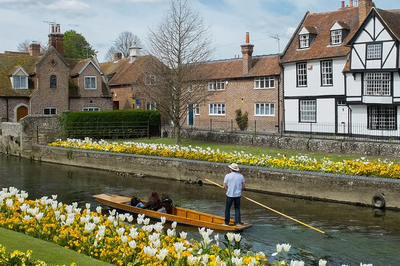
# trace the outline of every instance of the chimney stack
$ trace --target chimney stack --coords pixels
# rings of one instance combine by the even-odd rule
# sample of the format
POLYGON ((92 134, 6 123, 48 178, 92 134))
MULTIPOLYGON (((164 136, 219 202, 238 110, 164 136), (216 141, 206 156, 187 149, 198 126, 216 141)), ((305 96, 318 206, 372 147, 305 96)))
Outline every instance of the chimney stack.
POLYGON ((250 44, 249 36, 249 32, 246 32, 246 44, 242 45, 241 44, 241 49, 243 57, 243 74, 248 75, 252 67, 252 57, 253 49, 254 45, 250 44))
POLYGON ((60 24, 53 24, 51 27, 51 32, 49 35, 49 46, 51 46, 55 47, 57 51, 61 54, 63 54, 63 35, 60 30, 60 24))
POLYGON ((360 0, 358 1, 359 15, 359 24, 361 25, 364 21, 371 10, 375 5, 374 4, 372 0, 360 0))
POLYGON ((133 46, 129 48, 129 55, 130 59, 129 63, 133 63, 136 59, 136 58, 140 56, 140 52, 141 48, 135 45, 133 45, 133 46))
POLYGON ((122 59, 122 53, 120 52, 116 53, 114 55, 114 61, 118 61, 122 59))
POLYGON ((29 45, 29 52, 30 56, 40 56, 40 45, 41 44, 37 43, 34 42, 29 45))

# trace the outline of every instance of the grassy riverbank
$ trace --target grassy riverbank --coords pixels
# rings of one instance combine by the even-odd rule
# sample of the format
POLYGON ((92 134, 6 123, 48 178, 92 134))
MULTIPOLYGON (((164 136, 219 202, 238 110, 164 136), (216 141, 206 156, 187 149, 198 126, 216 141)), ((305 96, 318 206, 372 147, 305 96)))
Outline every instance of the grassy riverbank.
POLYGON ((78 252, 68 249, 64 248, 59 245, 55 244, 36 238, 17 232, 5 229, 0 227, 0 244, 6 247, 6 252, 10 252, 17 250, 24 252, 28 250, 33 250, 32 258, 36 260, 39 259, 46 262, 48 266, 49 265, 70 265, 74 262, 76 265, 83 266, 87 265, 106 266, 111 264, 91 258, 85 255, 77 253, 78 252))
MULTIPOLYGON (((360 157, 364 157, 371 160, 376 159, 383 159, 385 158, 374 156, 357 155, 326 153, 304 152, 300 152, 295 150, 283 149, 279 149, 267 147, 252 146, 229 144, 225 144, 192 140, 188 140, 184 139, 186 140, 182 140, 181 146, 186 146, 199 147, 204 149, 209 148, 216 150, 218 149, 222 152, 231 152, 235 151, 239 152, 243 151, 245 153, 251 154, 256 156, 260 156, 264 154, 267 154, 273 157, 279 157, 285 154, 287 157, 296 156, 300 156, 304 155, 318 160, 327 157, 334 161, 353 160, 360 159, 360 157)), ((161 144, 170 145, 174 145, 174 139, 170 138, 153 138, 151 139, 134 139, 131 141, 146 143, 161 144)))

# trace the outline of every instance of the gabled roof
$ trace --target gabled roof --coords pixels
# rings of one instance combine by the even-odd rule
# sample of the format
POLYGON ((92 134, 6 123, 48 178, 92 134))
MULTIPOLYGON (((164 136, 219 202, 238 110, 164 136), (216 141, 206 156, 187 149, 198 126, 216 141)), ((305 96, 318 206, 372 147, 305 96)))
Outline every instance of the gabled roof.
POLYGON ((121 86, 134 84, 138 83, 139 79, 143 74, 143 72, 147 69, 147 65, 149 62, 149 60, 157 60, 154 56, 148 55, 142 55, 144 56, 139 56, 130 64, 130 58, 126 58, 115 61, 105 62, 100 64, 101 69, 105 76, 111 76, 109 83, 110 87, 115 86, 121 86))
POLYGON ((350 40, 357 30, 359 25, 359 18, 358 7, 347 7, 337 11, 320 13, 306 13, 305 17, 298 27, 291 40, 286 47, 282 57, 281 63, 286 63, 300 61, 311 60, 321 58, 330 58, 346 56, 350 51, 350 46, 346 45, 347 41, 350 40), (343 41, 343 45, 330 45, 330 29, 334 23, 340 21, 340 25, 348 26, 349 33, 343 41), (317 32, 315 39, 310 45, 310 48, 304 49, 299 49, 299 32, 304 28, 308 30, 315 28, 314 32, 317 32))
POLYGON ((392 33, 397 39, 398 40, 400 40, 400 9, 394 10, 385 10, 377 9, 378 8, 375 9, 377 13, 386 24, 392 33))
POLYGON ((17 53, 8 53, 0 54, 0 96, 20 96, 25 97, 30 95, 33 91, 31 86, 28 87, 32 89, 18 90, 13 90, 12 85, 10 79, 12 75, 18 68, 22 68, 31 75, 35 70, 35 64, 40 60, 41 56, 30 56, 26 53, 17 53))
POLYGON ((202 63, 196 66, 202 68, 203 73, 208 73, 208 79, 234 79, 251 77, 266 76, 271 76, 280 75, 279 56, 277 55, 265 55, 263 56, 254 56, 252 60, 252 67, 248 74, 243 74, 243 59, 241 58, 226 60, 217 61, 213 61, 202 63))

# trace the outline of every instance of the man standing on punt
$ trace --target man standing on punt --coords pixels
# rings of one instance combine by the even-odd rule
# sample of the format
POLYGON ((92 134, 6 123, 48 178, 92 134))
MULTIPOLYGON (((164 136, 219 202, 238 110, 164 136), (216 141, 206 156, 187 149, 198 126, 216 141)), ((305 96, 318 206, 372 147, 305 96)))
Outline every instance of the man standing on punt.
POLYGON ((225 225, 229 225, 230 217, 230 210, 233 202, 234 203, 235 213, 235 221, 236 225, 241 225, 240 201, 242 192, 245 188, 245 181, 243 175, 239 171, 239 166, 235 163, 233 163, 228 166, 231 172, 224 177, 223 187, 227 190, 226 195, 227 195, 225 213, 225 225))

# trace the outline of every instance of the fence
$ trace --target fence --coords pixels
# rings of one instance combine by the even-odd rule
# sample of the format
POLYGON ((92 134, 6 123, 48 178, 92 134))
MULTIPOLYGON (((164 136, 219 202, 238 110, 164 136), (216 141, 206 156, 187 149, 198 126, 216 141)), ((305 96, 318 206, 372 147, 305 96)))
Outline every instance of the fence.
POLYGON ((69 138, 83 138, 88 137, 96 139, 124 139, 135 138, 150 137, 150 127, 149 122, 97 122, 93 123, 81 122, 76 122, 69 124, 66 130, 66 133, 69 138))
POLYGON ((212 118, 208 119, 196 119, 194 126, 185 126, 186 128, 190 128, 194 130, 204 130, 212 132, 227 132, 258 133, 264 133, 275 134, 279 132, 279 126, 273 122, 260 120, 249 120, 247 128, 243 131, 240 130, 235 120, 233 119, 215 119, 212 118))
POLYGON ((214 132, 224 132, 236 134, 256 134, 267 135, 296 136, 303 137, 352 141, 369 141, 387 143, 400 143, 400 125, 398 125, 393 129, 388 130, 380 129, 370 129, 367 124, 359 123, 348 124, 346 123, 341 123, 337 125, 334 123, 314 123, 282 122, 280 126, 276 123, 263 120, 249 120, 248 126, 244 131, 240 131, 239 127, 234 119, 212 119, 199 119, 195 120, 195 125, 191 126, 185 126, 186 129, 214 132))

